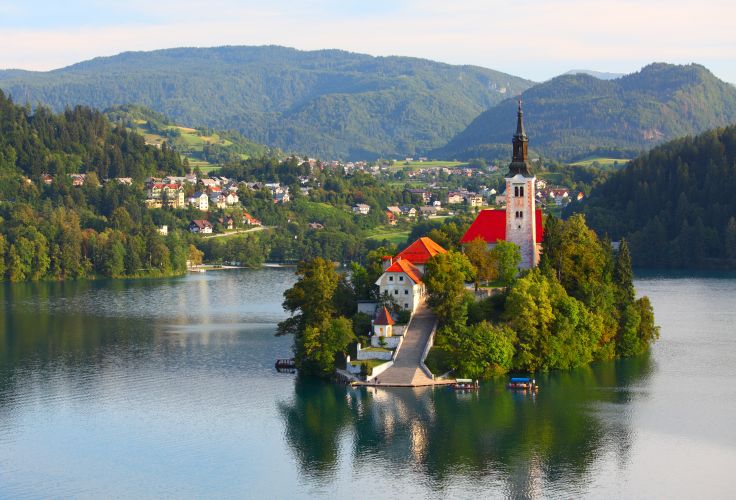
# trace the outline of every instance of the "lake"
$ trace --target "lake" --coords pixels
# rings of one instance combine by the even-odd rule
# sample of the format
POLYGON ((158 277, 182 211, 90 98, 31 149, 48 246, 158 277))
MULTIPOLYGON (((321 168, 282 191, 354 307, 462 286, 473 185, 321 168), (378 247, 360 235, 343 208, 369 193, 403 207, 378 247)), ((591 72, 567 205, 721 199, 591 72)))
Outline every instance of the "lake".
POLYGON ((305 380, 273 370, 274 359, 289 355, 291 338, 274 337, 275 323, 284 318, 280 294, 294 282, 293 269, 212 272, 168 280, 17 284, 0 284, 0 498, 74 497, 79 498, 295 498, 316 496, 334 498, 394 498, 400 496, 435 498, 505 497, 522 498, 626 497, 671 498, 732 498, 736 457, 736 274, 639 274, 635 286, 651 298, 662 337, 647 356, 540 376, 541 391, 535 396, 507 392, 502 381, 483 384, 478 394, 460 395, 446 389, 354 389, 305 380))

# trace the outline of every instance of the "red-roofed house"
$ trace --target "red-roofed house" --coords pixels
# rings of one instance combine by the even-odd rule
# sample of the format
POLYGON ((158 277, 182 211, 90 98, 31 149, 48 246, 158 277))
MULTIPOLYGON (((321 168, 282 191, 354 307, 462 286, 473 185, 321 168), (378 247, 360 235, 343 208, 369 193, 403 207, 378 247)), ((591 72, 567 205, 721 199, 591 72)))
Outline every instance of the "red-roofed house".
POLYGON ((433 256, 447 251, 429 238, 423 237, 413 243, 403 251, 394 257, 384 257, 384 272, 375 284, 379 286, 379 291, 381 295, 385 293, 392 297, 404 309, 414 312, 425 295, 425 285, 423 281, 423 276, 426 263, 433 256))
POLYGON ((393 332, 393 326, 395 323, 389 312, 385 306, 379 312, 378 316, 373 323, 374 327, 374 335, 381 337, 391 337, 393 332))
POLYGON ((447 251, 430 238, 426 237, 421 237, 395 256, 394 260, 399 259, 407 260, 417 267, 424 274, 426 264, 431 257, 438 254, 447 253, 447 251))

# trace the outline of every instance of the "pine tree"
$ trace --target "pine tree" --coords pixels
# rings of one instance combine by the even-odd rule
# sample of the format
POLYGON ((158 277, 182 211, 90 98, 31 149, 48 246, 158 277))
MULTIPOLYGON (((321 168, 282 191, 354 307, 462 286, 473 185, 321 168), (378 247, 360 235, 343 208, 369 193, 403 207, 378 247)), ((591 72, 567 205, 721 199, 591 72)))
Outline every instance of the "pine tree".
POLYGON ((635 295, 635 291, 633 283, 633 273, 631 265, 631 259, 628 244, 626 240, 622 238, 616 257, 614 268, 614 282, 617 288, 617 296, 619 303, 623 306, 630 304, 634 301, 635 295))

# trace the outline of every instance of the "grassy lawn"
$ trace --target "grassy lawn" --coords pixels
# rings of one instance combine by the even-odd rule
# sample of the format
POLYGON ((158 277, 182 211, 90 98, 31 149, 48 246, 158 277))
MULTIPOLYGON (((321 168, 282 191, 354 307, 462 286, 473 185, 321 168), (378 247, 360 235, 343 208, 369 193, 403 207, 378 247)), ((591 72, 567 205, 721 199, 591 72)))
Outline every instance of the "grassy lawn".
POLYGON ((405 242, 409 235, 410 231, 405 229, 398 228, 391 226, 380 226, 369 231, 366 236, 369 239, 380 241, 386 240, 393 244, 400 244, 405 242))
POLYGON ((361 351, 372 352, 392 352, 392 350, 387 348, 377 347, 369 347, 361 349, 361 351))
POLYGON ((576 166, 580 166, 589 167, 593 166, 593 163, 596 162, 602 167, 607 168, 614 168, 623 167, 630 159, 611 158, 601 157, 592 157, 570 164, 576 166))

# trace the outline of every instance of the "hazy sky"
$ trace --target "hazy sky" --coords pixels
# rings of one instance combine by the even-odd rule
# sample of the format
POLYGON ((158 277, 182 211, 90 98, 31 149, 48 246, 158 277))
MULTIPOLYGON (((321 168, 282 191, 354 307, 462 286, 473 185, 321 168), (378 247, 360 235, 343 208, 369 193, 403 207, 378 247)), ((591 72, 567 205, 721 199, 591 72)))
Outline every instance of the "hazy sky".
POLYGON ((0 0, 0 68, 49 70, 94 57, 129 51, 185 46, 250 45, 278 44, 303 49, 337 48, 376 55, 409 55, 458 64, 476 64, 540 81, 574 68, 629 73, 652 61, 704 64, 722 79, 736 83, 736 0, 457 0, 304 0, 241 0, 119 0, 111 3, 86 0, 0 0))

